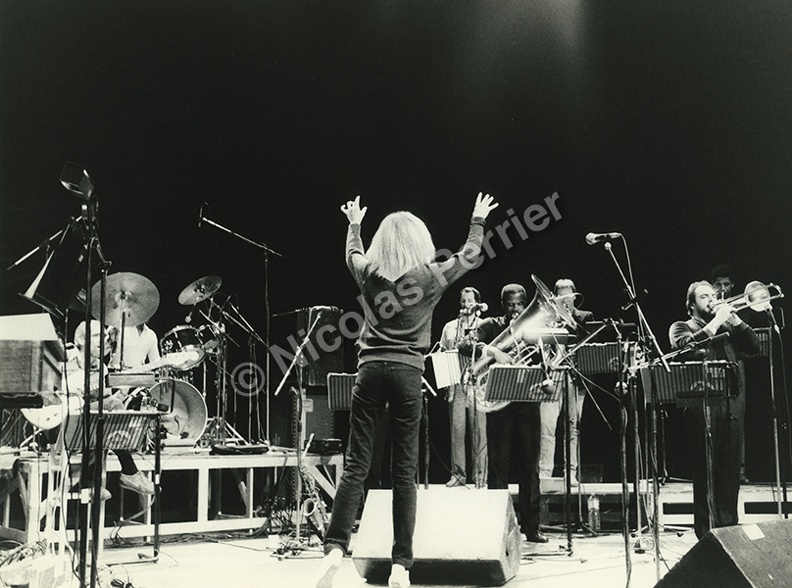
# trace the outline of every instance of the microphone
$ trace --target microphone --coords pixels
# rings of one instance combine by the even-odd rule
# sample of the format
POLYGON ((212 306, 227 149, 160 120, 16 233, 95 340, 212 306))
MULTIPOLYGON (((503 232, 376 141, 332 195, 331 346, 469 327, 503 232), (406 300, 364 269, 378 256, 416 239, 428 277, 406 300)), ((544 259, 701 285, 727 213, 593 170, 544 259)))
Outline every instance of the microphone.
POLYGON ((195 309, 195 305, 193 305, 193 306, 188 314, 185 318, 185 322, 189 324, 192 320, 192 315, 195 309))
POLYGON ((462 310, 460 314, 470 315, 476 313, 487 312, 488 308, 488 303, 475 303, 472 307, 468 308, 462 310))
POLYGON ((78 195, 85 200, 90 200, 93 194, 94 188, 93 182, 85 169, 80 166, 70 162, 66 162, 60 176, 61 184, 68 190, 78 195))
POLYGON ((198 228, 201 228, 202 223, 203 219, 203 211, 205 203, 202 203, 199 210, 199 215, 198 228))
POLYGON ((721 340, 729 337, 730 333, 726 331, 720 333, 718 333, 711 337, 703 341, 702 343, 709 343, 721 340))
POLYGON ((334 306, 313 306, 312 309, 318 312, 326 311, 329 312, 339 312, 342 310, 338 307, 334 306))
POLYGON ((586 235, 585 239, 588 245, 592 245, 601 242, 610 240, 614 240, 622 237, 622 234, 618 232, 602 233, 595 233, 591 232, 586 235))
POLYGON ((781 334, 780 328, 776 320, 772 307, 768 305, 764 310, 768 317, 770 324, 775 332, 779 335, 781 334))

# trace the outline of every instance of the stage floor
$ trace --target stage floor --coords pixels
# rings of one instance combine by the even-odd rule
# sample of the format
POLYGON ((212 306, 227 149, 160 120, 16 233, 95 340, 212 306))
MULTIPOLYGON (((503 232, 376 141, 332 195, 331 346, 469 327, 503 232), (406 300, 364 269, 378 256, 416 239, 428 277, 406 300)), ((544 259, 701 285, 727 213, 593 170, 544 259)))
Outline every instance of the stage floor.
MULTIPOLYGON (((215 535, 210 539, 163 543, 158 563, 127 565, 113 565, 114 561, 135 560, 142 548, 109 548, 105 550, 104 563, 110 567, 100 577, 107 578, 109 574, 137 588, 212 588, 219 586, 235 586, 277 588, 298 587, 313 588, 321 554, 318 548, 308 549, 297 555, 279 559, 276 553, 279 542, 276 537, 251 539, 215 535)), ((560 548, 566 546, 566 535, 551 532, 549 544, 537 546, 523 542, 520 572, 504 586, 511 587, 552 588, 585 586, 589 588, 624 586, 627 582, 624 542, 622 534, 612 534, 595 537, 574 536, 573 541, 573 555, 566 555, 560 548)), ((654 551, 641 554, 631 553, 632 572, 630 585, 635 588, 651 588, 657 581, 654 551)), ((689 532, 679 536, 673 533, 663 533, 660 540, 662 557, 670 569, 696 542, 695 536, 689 532)), ((362 588, 370 584, 359 576, 351 558, 346 556, 336 577, 335 588, 362 588)), ((417 588, 428 585, 412 584, 417 588)), ((663 574, 667 565, 661 564, 663 574)), ((455 583, 457 587, 467 585, 455 583)))

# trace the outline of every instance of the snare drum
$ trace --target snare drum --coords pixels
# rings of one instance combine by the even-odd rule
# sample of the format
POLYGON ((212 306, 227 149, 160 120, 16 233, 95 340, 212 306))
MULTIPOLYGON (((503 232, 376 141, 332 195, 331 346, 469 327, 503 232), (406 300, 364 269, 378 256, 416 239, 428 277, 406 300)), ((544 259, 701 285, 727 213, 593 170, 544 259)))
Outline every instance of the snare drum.
POLYGON ((166 333, 163 337, 160 345, 163 358, 167 359, 169 354, 186 351, 191 352, 191 359, 180 363, 175 363, 174 366, 177 370, 188 370, 194 368, 202 362, 205 356, 205 352, 198 335, 198 331, 193 327, 186 325, 182 325, 174 328, 166 333))

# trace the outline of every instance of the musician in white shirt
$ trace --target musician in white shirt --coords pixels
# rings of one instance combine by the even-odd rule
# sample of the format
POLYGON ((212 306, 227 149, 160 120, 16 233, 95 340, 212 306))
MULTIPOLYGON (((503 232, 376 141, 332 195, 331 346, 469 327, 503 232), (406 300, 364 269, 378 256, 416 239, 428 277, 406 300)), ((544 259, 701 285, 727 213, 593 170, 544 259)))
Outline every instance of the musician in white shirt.
MULTIPOLYGON (((447 483, 448 487, 464 486, 467 480, 466 465, 466 436, 469 429, 471 437, 471 457, 475 464, 473 481, 478 488, 486 487, 487 467, 486 414, 473 408, 467 397, 465 386, 461 384, 452 384, 446 391, 449 407, 449 413, 451 444, 451 477, 447 483)), ((460 293, 460 313, 457 319, 451 320, 444 326, 441 337, 441 348, 447 351, 456 350, 461 342, 473 336, 478 322, 478 313, 473 311, 476 304, 481 302, 480 292, 472 287, 464 287, 460 293)), ((463 358, 467 364, 470 358, 463 358)))

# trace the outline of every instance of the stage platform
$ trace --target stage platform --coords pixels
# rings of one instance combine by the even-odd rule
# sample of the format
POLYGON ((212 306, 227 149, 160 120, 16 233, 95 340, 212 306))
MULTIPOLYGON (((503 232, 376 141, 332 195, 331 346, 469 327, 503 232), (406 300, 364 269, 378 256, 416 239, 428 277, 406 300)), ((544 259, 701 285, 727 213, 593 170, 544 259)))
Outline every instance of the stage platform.
MULTIPOLYGON (((596 495, 600 500, 600 510, 603 527, 618 528, 621 524, 621 507, 622 487, 621 483, 582 483, 571 488, 573 520, 581 508, 581 520, 586 520, 588 496, 596 495)), ((667 482, 659 486, 659 523, 670 528, 693 528, 693 487, 691 482, 667 482)), ((745 484, 740 487, 738 514, 740 523, 757 523, 779 518, 776 487, 771 484, 745 484)), ((565 490, 562 478, 542 478, 542 524, 555 525, 564 521, 565 490)), ((642 522, 646 521, 646 513, 653 513, 653 491, 651 481, 641 480, 640 490, 644 506, 642 510, 642 522)), ((630 520, 635 521, 634 483, 628 485, 630 499, 630 520)), ((786 513, 792 514, 792 502, 785 505, 786 513)), ((517 494, 517 485, 510 485, 511 494, 517 494)))
MULTIPOLYGON (((256 486, 259 470, 272 470, 278 478, 284 468, 297 468, 297 454, 293 449, 273 447, 266 453, 243 455, 212 455, 205 451, 174 449, 163 452, 161 459, 163 501, 181 496, 191 507, 191 516, 183 520, 163 522, 160 526, 161 535, 258 528, 264 522, 258 511, 261 492, 256 486), (223 475, 233 475, 238 514, 230 515, 223 512, 221 494, 223 475)), ((0 489, 0 503, 3 509, 0 536, 36 540, 48 514, 49 456, 24 453, 20 455, 3 455, 0 459, 0 474, 4 481, 0 489), (21 504, 24 520, 14 526, 11 514, 13 500, 21 504)), ((124 498, 124 491, 116 484, 108 484, 108 489, 117 494, 103 509, 102 518, 105 522, 102 532, 104 538, 116 537, 121 526, 125 537, 151 536, 154 532, 150 508, 146 508, 138 524, 127 520, 128 515, 141 510, 133 499, 131 509, 124 498)), ((343 471, 343 455, 324 456, 308 454, 303 463, 316 481, 319 488, 332 498, 343 471)), ((148 476, 153 476, 154 455, 137 454, 135 460, 138 468, 148 476)), ((106 460, 106 474, 120 472, 120 466, 116 457, 111 453, 106 460)), ((78 481, 80 455, 73 455, 71 485, 78 481)))

